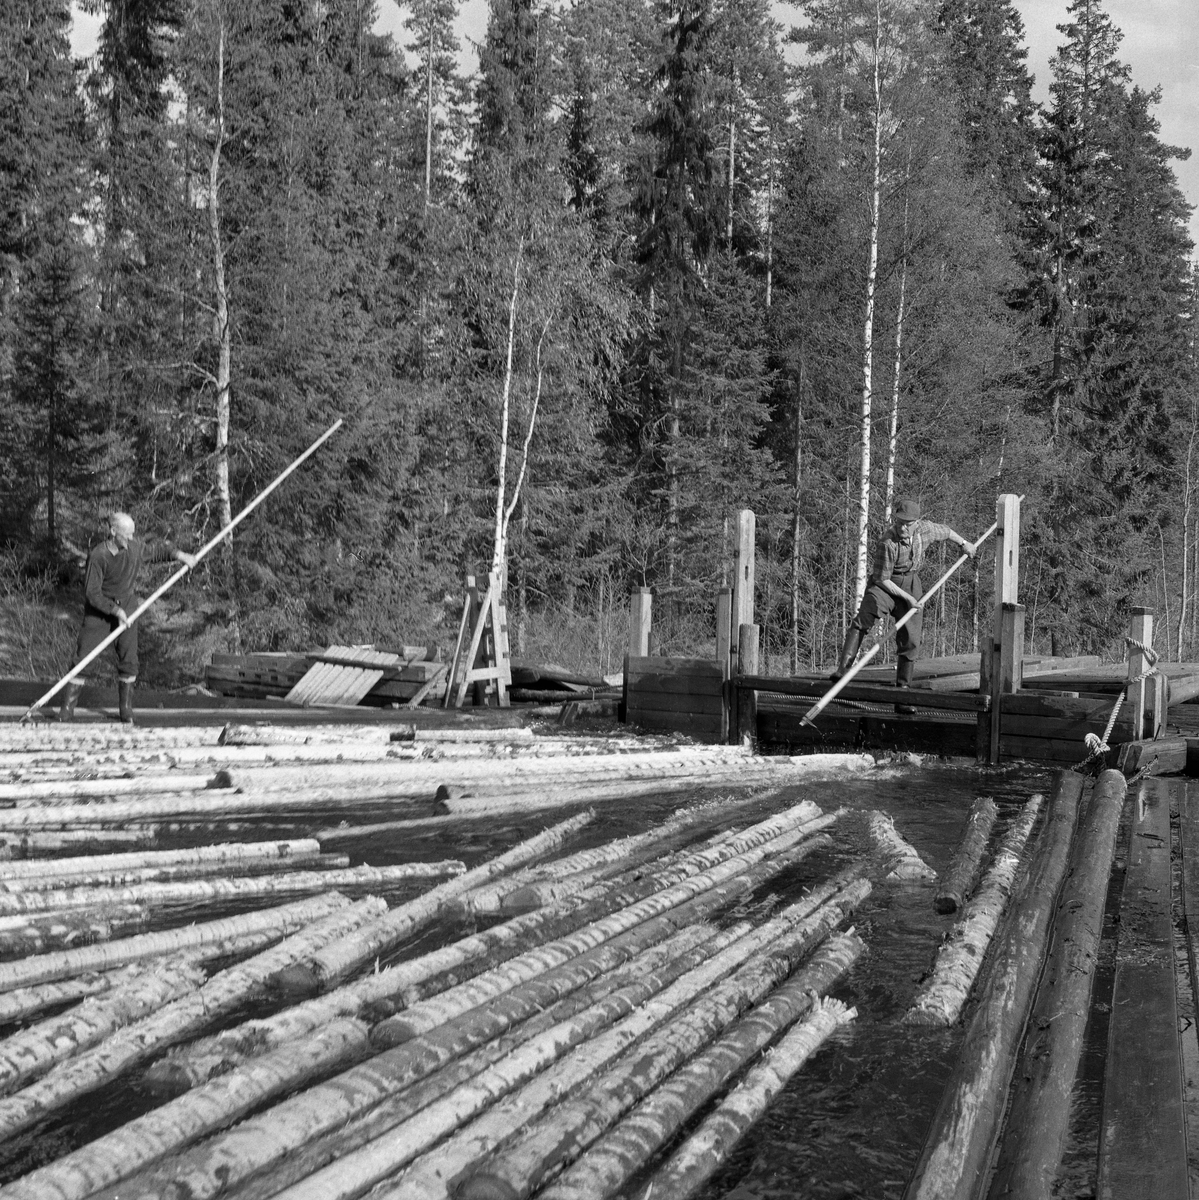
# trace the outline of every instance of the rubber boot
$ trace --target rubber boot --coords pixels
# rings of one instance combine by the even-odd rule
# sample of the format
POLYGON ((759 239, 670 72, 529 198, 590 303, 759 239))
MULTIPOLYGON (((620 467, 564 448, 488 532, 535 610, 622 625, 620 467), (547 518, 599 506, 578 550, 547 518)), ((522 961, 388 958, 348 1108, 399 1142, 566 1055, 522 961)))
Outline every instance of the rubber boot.
POLYGON ((133 705, 132 701, 133 691, 133 681, 119 680, 118 685, 119 715, 120 721, 125 724, 133 725, 133 705))
MULTIPOLYGON (((914 670, 914 661, 901 659, 897 661, 896 682, 897 687, 906 688, 911 686, 914 670)), ((895 710, 897 714, 911 715, 917 712, 916 707, 908 704, 896 704, 895 710)))
POLYGON ((852 625, 847 632, 845 640, 837 667, 828 677, 832 681, 838 681, 845 675, 854 664, 861 644, 862 636, 861 631, 852 625))
POLYGON ((76 707, 84 685, 80 680, 67 683, 63 696, 58 718, 60 722, 70 722, 74 720, 76 707))

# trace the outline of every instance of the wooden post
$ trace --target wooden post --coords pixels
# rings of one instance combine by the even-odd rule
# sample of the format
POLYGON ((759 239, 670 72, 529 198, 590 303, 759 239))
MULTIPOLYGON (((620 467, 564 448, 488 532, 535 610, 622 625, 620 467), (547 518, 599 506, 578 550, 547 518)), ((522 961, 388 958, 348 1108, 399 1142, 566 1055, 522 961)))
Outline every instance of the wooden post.
MULTIPOLYGON (((733 731, 735 744, 751 745, 756 741, 757 723, 757 700, 756 691, 735 686, 735 692, 737 704, 736 725, 733 731)), ((738 675, 754 675, 758 673, 760 627, 755 624, 740 624, 738 631, 738 675)))
POLYGON ((649 653, 649 642, 652 619, 652 592, 649 588, 639 587, 632 589, 630 604, 630 613, 628 653, 632 657, 646 657, 649 653))
POLYGON ((1148 681, 1152 686, 1152 693, 1148 698, 1150 732, 1146 735, 1156 740, 1166 735, 1166 720, 1168 704, 1169 686, 1167 676, 1160 674, 1148 681))
MULTIPOLYGON (((738 511, 737 528, 737 547, 735 552, 734 579, 730 627, 731 631, 738 631, 742 625, 752 625, 754 619, 755 558, 756 520, 754 510, 745 509, 738 511)), ((734 673, 742 673, 735 661, 732 665, 734 673)))
POLYGON ((731 660, 731 628, 732 592, 730 588, 724 587, 718 590, 716 601, 716 658, 727 668, 731 660))
MULTIPOLYGON (((980 652, 980 679, 985 677, 992 702, 989 717, 987 759, 992 765, 999 762, 999 736, 1002 705, 1000 696, 1019 687, 1019 666, 1023 652, 1023 608, 1019 615, 1019 643, 1005 647, 1005 607, 1018 608, 1020 520, 1020 496, 1013 494, 1003 494, 998 497, 996 507, 996 540, 994 574, 994 604, 990 638, 980 652)), ((1017 622, 1014 610, 1007 630, 1010 638, 1015 636, 1017 622)))
POLYGON ((1022 653, 1024 641, 1025 609, 1023 605, 1005 602, 1001 607, 1001 634, 996 661, 999 690, 1000 694, 1013 694, 1020 690, 1022 683, 1022 653))
MULTIPOLYGON (((1145 732, 1145 718, 1148 700, 1154 695, 1152 680, 1143 679, 1138 682, 1127 684, 1125 701, 1128 716, 1132 724, 1134 740, 1155 736, 1145 732)), ((1150 608, 1134 607, 1131 611, 1129 638, 1146 646, 1152 646, 1154 617, 1150 608)), ((1147 669, 1148 664, 1144 652, 1131 645, 1129 651, 1127 678, 1131 681, 1147 669)))

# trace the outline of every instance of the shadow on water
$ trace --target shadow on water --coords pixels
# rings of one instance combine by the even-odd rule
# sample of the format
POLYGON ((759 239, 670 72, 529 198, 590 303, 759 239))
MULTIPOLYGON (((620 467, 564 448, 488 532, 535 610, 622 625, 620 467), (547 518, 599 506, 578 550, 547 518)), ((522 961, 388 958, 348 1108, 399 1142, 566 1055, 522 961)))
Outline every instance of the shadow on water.
MULTIPOLYGON (((961 1041, 961 1026, 945 1032, 898 1024, 953 918, 934 913, 931 884, 880 883, 855 916, 868 952, 832 994, 857 1007, 857 1019, 834 1036, 792 1081, 701 1194, 703 1200, 870 1197, 885 1200, 901 1196, 961 1041)), ((786 788, 738 806, 728 824, 748 824, 806 798, 826 809, 884 810, 934 870, 944 871, 961 836, 970 802, 978 795, 994 796, 1004 824, 1033 792, 1048 790, 1051 776, 1035 769, 987 773, 968 766, 886 767, 867 776, 786 788)), ((472 866, 561 818, 544 813, 380 834, 336 847, 358 863, 368 856, 373 863, 459 857, 472 866)), ((154 1105, 139 1092, 135 1076, 79 1103, 0 1152, 0 1182, 10 1180, 39 1164, 97 1137, 154 1105)), ((785 904, 869 850, 856 821, 837 825, 834 846, 809 858, 762 892, 785 904)), ((569 848, 579 849, 654 826, 689 798, 676 795, 598 806, 596 820, 569 848)), ((395 958, 410 957, 470 931, 460 922, 433 927, 398 951, 395 958)), ((479 919, 479 927, 505 918, 479 919)), ((292 827, 292 835, 311 831, 292 827)))

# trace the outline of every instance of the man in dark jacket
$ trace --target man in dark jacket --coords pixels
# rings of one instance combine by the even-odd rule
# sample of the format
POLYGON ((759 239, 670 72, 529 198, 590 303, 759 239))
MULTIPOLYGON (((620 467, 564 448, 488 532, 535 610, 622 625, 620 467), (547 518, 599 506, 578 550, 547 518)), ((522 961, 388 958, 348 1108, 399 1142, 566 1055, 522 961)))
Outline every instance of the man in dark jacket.
POLYGON ((953 541, 972 557, 978 548, 948 526, 922 519, 919 502, 911 499, 899 499, 895 506, 892 524, 879 544, 874 566, 859 610, 849 627, 838 665, 829 678, 837 681, 852 667, 864 637, 881 616, 893 615, 898 620, 914 607, 917 614, 896 633, 897 653, 896 686, 907 687, 911 682, 921 639, 923 585, 918 573, 928 546, 940 541, 953 541))
MULTIPOLYGON (((75 662, 81 661, 118 627, 121 632, 114 644, 118 677, 119 716, 123 723, 133 723, 132 692, 138 669, 137 626, 129 622, 128 611, 136 608, 135 591, 142 564, 176 560, 191 568, 197 559, 164 543, 150 547, 133 537, 136 525, 127 513, 115 512, 109 516, 108 537, 90 551, 86 565, 84 619, 79 632, 75 662)), ((83 682, 77 678, 67 685, 60 711, 60 720, 72 721, 83 682)))

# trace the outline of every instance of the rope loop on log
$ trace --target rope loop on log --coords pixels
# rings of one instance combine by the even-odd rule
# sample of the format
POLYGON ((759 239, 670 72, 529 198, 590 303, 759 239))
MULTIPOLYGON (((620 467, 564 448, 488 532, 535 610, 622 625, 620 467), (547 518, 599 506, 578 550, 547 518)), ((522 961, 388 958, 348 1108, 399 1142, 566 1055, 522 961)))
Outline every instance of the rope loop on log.
MULTIPOLYGON (((1088 751, 1087 757, 1079 764, 1077 770, 1082 770, 1107 753, 1111 748, 1108 741, 1126 694, 1125 690, 1118 695, 1110 714, 1104 732, 1101 736, 1090 733, 1086 734, 1084 741, 1088 751)), ((1129 651, 1136 650, 1144 656, 1147 666, 1140 674, 1127 680, 1125 686, 1134 685, 1161 673, 1157 666, 1160 656, 1152 647, 1126 634, 1124 640, 1129 651)))

